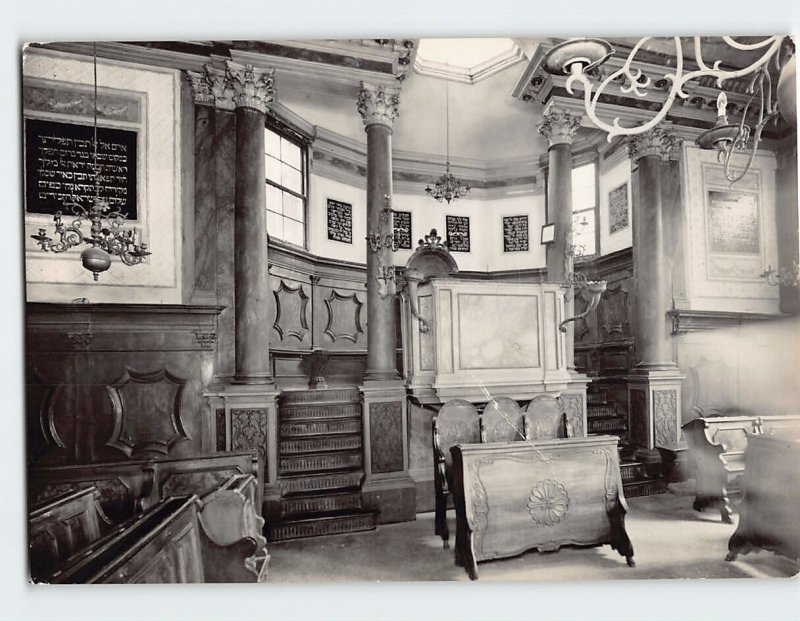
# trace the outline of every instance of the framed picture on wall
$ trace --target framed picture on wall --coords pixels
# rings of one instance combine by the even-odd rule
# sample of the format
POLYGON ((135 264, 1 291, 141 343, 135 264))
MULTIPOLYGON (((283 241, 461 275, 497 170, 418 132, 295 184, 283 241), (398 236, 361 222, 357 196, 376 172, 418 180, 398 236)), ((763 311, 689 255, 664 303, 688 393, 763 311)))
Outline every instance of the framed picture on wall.
POLYGON ((327 236, 329 240, 352 244, 352 204, 334 200, 329 198, 327 201, 327 236))
POLYGON ((514 216, 503 217, 503 252, 509 252, 529 251, 529 240, 528 215, 520 215, 514 216))
POLYGON ((738 191, 708 190, 707 212, 708 248, 711 253, 734 254, 749 254, 758 255, 760 251, 760 235, 758 194, 738 191))
POLYGON ((630 219, 629 214, 628 183, 626 182, 610 191, 609 194, 609 234, 613 234, 628 228, 630 219))
POLYGON ((447 245, 450 251, 463 252, 470 252, 470 224, 468 216, 464 216, 446 215, 446 235, 447 245))
POLYGON ((554 242, 555 238, 555 224, 553 223, 542 225, 540 243, 544 245, 550 244, 554 242))

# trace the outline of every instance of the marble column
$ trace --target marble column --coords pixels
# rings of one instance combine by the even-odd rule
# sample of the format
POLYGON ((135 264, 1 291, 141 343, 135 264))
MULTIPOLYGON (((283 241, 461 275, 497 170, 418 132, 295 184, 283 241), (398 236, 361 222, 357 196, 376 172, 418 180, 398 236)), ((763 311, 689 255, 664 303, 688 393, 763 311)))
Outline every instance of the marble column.
POLYGON ((228 83, 233 91, 236 119, 236 152, 234 254, 235 264, 235 382, 246 384, 273 384, 269 356, 270 336, 269 309, 268 253, 266 221, 265 150, 265 117, 267 109, 274 99, 273 70, 267 71, 227 62, 228 83))
POLYGON ((368 339, 367 366, 365 380, 391 380, 399 378, 396 361, 396 302, 392 286, 385 279, 387 272, 393 275, 393 251, 384 242, 392 236, 391 202, 392 190, 392 170, 391 139, 393 123, 398 114, 399 96, 398 91, 382 85, 376 87, 363 82, 356 107, 362 118, 367 136, 367 234, 368 238, 366 262, 367 268, 367 305, 368 339))
POLYGON ((392 229, 391 214, 392 180, 391 138, 393 123, 398 114, 399 92, 395 87, 370 85, 362 82, 356 108, 362 118, 367 136, 367 247, 366 251, 368 340, 367 367, 362 389, 363 399, 362 422, 365 478, 362 488, 362 501, 365 507, 378 510, 378 523, 414 520, 416 511, 416 492, 414 483, 409 474, 407 405, 405 389, 396 366, 396 301, 393 277, 392 229))
POLYGON ((218 323, 218 383, 210 387, 206 394, 216 415, 214 435, 217 439, 217 450, 252 450, 258 457, 260 478, 263 484, 263 512, 268 519, 279 515, 281 495, 277 480, 278 460, 276 389, 270 372, 269 351, 270 324, 268 320, 269 296, 264 165, 264 134, 266 110, 275 97, 272 72, 227 61, 224 67, 206 65, 202 74, 191 75, 202 87, 215 108, 213 128, 214 164, 210 171, 216 180, 213 195, 216 218, 216 236, 205 235, 208 244, 217 247, 217 303, 227 306, 218 323))
MULTIPOLYGON (((798 254, 798 191, 797 168, 797 141, 795 133, 794 138, 787 150, 778 153, 778 167, 776 173, 776 218, 777 232, 778 268, 788 274, 793 274, 799 259, 798 254)), ((790 314, 800 314, 800 286, 780 285, 779 312, 790 314)))
POLYGON ((674 237, 666 231, 663 199, 665 194, 662 185, 662 162, 668 162, 679 142, 660 125, 647 132, 628 138, 627 145, 632 168, 633 207, 634 327, 637 363, 628 381, 629 411, 629 440, 641 449, 640 458, 650 461, 660 460, 660 453, 654 449, 678 450, 680 439, 680 404, 682 376, 673 360, 672 345, 666 313, 670 309, 671 263, 666 254, 665 239, 674 237))
MULTIPOLYGON (((568 276, 573 270, 572 191, 572 141, 580 126, 581 116, 574 114, 568 110, 548 106, 537 129, 548 141, 547 224, 555 224, 555 233, 554 242, 548 245, 546 252, 547 278, 548 282, 566 283, 568 276)), ((565 350, 565 357, 568 370, 574 370, 574 323, 568 323, 567 328, 565 350)), ((564 318, 574 316, 574 291, 565 298, 564 318)))

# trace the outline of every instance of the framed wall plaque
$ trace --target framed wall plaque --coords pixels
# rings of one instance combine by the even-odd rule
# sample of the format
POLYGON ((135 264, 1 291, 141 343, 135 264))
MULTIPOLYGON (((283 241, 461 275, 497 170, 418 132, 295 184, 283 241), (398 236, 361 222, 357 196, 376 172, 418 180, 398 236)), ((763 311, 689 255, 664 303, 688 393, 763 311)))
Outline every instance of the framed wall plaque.
POLYGON ((550 223, 542 226, 541 233, 540 243, 544 245, 553 243, 555 240, 555 223, 550 223))
MULTIPOLYGON (((95 195, 94 162, 94 126, 27 118, 24 124, 25 138, 25 208, 28 213, 53 215, 58 211, 65 212, 65 203, 77 201, 85 206, 92 204, 95 195)), ((110 207, 124 213, 129 220, 138 220, 137 187, 137 131, 97 127, 97 163, 100 167, 100 197, 108 201, 110 207)))
POLYGON ((709 237, 708 244, 710 253, 737 254, 759 254, 760 250, 759 203, 757 195, 753 193, 734 191, 708 190, 708 199, 707 228, 709 237))
POLYGON ((508 252, 529 251, 529 238, 528 215, 513 216, 503 217, 503 251, 508 252))
POLYGON ((392 211, 393 225, 393 231, 396 247, 399 249, 412 249, 412 216, 411 212, 403 211, 392 211))
POLYGON ((327 227, 328 231, 327 235, 329 240, 345 243, 352 244, 352 205, 347 203, 334 200, 329 198, 327 201, 327 227))
POLYGON ((446 240, 448 247, 451 252, 470 252, 470 225, 468 216, 460 216, 446 215, 446 240))
POLYGON ((613 234, 628 228, 629 222, 628 184, 627 182, 609 192, 609 234, 613 234))

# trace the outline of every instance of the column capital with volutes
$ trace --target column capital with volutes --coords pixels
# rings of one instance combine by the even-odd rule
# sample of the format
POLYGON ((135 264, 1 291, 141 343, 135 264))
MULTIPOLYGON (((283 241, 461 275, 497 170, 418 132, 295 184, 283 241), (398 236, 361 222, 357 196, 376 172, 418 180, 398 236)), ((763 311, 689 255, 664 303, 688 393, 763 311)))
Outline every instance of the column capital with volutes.
POLYGON ((213 107, 223 110, 233 111, 235 109, 234 96, 235 92, 230 83, 225 69, 216 67, 209 63, 205 63, 202 71, 185 71, 192 91, 195 104, 213 107))
POLYGON ((635 166, 642 157, 655 156, 662 161, 670 161, 683 141, 662 125, 657 125, 651 129, 643 133, 627 137, 626 144, 631 165, 635 166))
POLYGON ((362 118, 365 128, 371 125, 382 125, 391 129, 395 120, 399 114, 399 88, 381 84, 376 86, 362 81, 357 104, 357 109, 362 118))
POLYGON ((275 100, 276 92, 274 84, 274 69, 267 69, 257 68, 251 64, 244 65, 230 61, 226 61, 226 73, 230 87, 233 91, 233 101, 236 108, 250 108, 265 114, 275 100))
POLYGON ((572 144, 574 137, 581 125, 582 115, 576 114, 567 109, 550 106, 545 111, 542 116, 542 120, 538 123, 537 128, 539 132, 548 140, 550 147, 560 144, 572 144))

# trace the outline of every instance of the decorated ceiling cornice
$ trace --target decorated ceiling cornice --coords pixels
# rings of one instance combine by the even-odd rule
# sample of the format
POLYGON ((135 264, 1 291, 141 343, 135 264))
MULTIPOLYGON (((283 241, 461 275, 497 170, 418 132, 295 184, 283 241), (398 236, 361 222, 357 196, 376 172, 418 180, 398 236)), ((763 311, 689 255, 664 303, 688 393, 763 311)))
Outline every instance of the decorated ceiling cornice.
MULTIPOLYGON (((618 117, 624 123, 636 124, 648 121, 659 108, 669 89, 669 82, 663 78, 665 70, 675 66, 675 58, 664 51, 657 42, 652 49, 640 50, 632 67, 651 79, 654 85, 641 97, 623 90, 624 83, 611 84, 601 98, 597 109, 599 117, 611 119, 618 117)), ((572 95, 566 89, 567 75, 553 75, 545 71, 543 64, 546 52, 563 40, 559 39, 546 39, 537 46, 513 92, 514 97, 523 101, 544 104, 555 103, 558 107, 578 114, 583 112, 583 91, 577 88, 572 95)), ((683 137, 693 139, 701 132, 712 127, 716 121, 718 89, 713 78, 702 78, 686 85, 687 99, 677 98, 666 119, 673 124, 675 131, 683 137)), ((603 65, 590 72, 591 76, 599 81, 620 69, 633 46, 626 39, 611 39, 615 52, 603 65)), ((748 100, 746 79, 726 81, 724 86, 728 97, 728 112, 735 117, 740 116, 748 100)), ((765 146, 770 147, 793 130, 783 123, 777 126, 770 126, 764 130, 765 146)), ((690 70, 697 67, 690 59, 684 59, 684 67, 690 70)), ((594 127, 589 119, 584 117, 583 126, 594 127)))
MULTIPOLYGON (((400 87, 412 69, 417 42, 410 39, 371 39, 367 40, 307 41, 191 41, 125 42, 98 42, 96 49, 98 57, 153 66, 201 72, 206 64, 221 66, 227 61, 276 70, 275 79, 278 90, 309 90, 310 86, 318 92, 329 95, 357 97, 362 80, 372 84, 400 87)), ((91 42, 55 42, 41 45, 45 48, 78 54, 91 55, 93 51, 91 42)))

